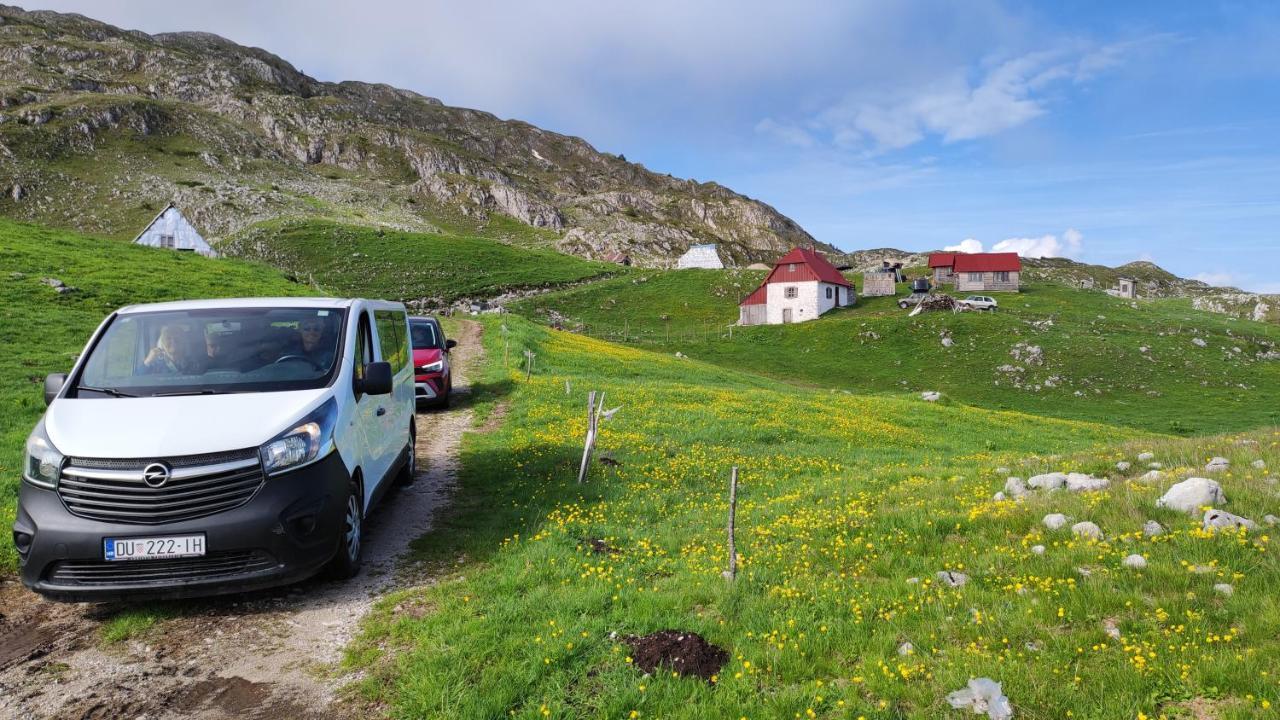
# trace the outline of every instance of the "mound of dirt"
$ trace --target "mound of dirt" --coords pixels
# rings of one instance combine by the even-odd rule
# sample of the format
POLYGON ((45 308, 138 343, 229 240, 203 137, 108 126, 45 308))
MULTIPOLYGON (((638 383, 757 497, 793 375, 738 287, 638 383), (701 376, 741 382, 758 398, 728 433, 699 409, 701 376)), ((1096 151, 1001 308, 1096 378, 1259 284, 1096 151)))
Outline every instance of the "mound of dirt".
POLYGON ((630 636, 625 640, 631 647, 634 664, 646 672, 651 673, 660 666, 667 668, 683 676, 696 676, 709 681, 712 676, 717 674, 730 657, 727 651, 707 641, 696 633, 671 630, 663 630, 643 636, 630 636))

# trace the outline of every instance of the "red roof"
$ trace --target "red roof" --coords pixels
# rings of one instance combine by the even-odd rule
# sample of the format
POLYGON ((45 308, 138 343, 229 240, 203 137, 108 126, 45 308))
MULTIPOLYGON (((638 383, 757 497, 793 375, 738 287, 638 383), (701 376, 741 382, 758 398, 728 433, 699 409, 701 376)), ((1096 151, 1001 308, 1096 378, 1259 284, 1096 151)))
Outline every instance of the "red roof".
POLYGON ((853 287, 832 264, 815 251, 797 247, 776 261, 774 268, 762 284, 791 282, 819 281, 849 287, 853 287))
POLYGON ((1021 271, 1021 263, 1018 254, 1013 252, 1005 253, 956 254, 954 264, 954 272, 996 272, 1021 271))
POLYGON ((957 253, 933 253, 929 259, 929 268, 948 267, 953 266, 957 253))
POLYGON ((767 284, 762 284, 759 287, 740 302, 740 306, 759 305, 763 305, 767 303, 767 284))

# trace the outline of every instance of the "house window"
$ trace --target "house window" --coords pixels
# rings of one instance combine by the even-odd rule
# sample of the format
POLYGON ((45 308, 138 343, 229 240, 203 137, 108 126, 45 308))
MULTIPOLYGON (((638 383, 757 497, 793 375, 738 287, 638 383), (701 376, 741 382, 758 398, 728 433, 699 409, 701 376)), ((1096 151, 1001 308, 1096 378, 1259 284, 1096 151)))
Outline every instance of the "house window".
POLYGON ((983 282, 983 273, 979 272, 970 272, 967 273, 969 282, 983 282))
POLYGON ((176 248, 175 236, 171 234, 163 234, 159 236, 159 247, 163 248, 172 249, 176 248))
POLYGON ((788 271, 791 272, 795 272, 796 268, 796 264, 792 263, 788 265, 788 271))
POLYGON ((833 297, 833 290, 831 287, 827 287, 826 290, 826 298, 828 299, 832 299, 833 297))
POLYGON ((798 289, 793 286, 787 286, 784 291, 784 297, 788 299, 793 299, 798 297, 798 289))
POLYGON ((994 272, 994 279, 996 282, 1007 283, 1010 279, 1009 274, 1006 270, 1001 272, 994 272))

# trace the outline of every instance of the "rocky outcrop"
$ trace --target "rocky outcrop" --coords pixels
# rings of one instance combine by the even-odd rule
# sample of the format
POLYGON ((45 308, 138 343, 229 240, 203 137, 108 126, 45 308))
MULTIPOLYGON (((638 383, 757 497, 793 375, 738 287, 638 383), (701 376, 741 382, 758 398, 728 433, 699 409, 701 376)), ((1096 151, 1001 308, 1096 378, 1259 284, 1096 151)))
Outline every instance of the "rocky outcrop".
POLYGON ((623 249, 638 263, 663 266, 694 243, 715 242, 731 264, 772 259, 792 246, 816 243, 799 225, 769 206, 716 184, 677 179, 595 149, 585 141, 381 84, 319 82, 266 50, 244 47, 212 34, 187 32, 153 35, 120 29, 79 16, 0 7, 0 149, 0 171, 42 191, 41 202, 20 202, 22 191, 0 199, 0 213, 130 235, 143 209, 181 197, 189 214, 213 218, 203 230, 214 237, 232 234, 268 216, 324 214, 389 226, 427 229, 444 219, 482 227, 502 215, 532 229, 544 244, 591 257, 623 249), (93 172, 68 173, 61 168, 89 163, 93 172))

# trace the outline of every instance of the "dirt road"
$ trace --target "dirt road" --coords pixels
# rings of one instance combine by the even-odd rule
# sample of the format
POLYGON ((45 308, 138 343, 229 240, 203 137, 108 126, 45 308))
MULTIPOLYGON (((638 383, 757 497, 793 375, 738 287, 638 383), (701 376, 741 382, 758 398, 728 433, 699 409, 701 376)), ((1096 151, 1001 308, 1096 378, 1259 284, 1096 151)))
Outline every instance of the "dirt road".
MULTIPOLYGON (((211 600, 161 605, 174 615, 137 639, 106 645, 101 638, 101 625, 121 611, 122 605, 50 603, 10 580, 0 585, 0 718, 53 718, 73 720, 107 718, 270 718, 274 720, 333 717, 334 692, 347 681, 334 667, 360 620, 378 597, 389 590, 430 581, 398 561, 411 541, 431 529, 433 515, 447 503, 455 477, 460 438, 472 426, 472 412, 466 409, 419 414, 418 440, 419 475, 416 482, 391 494, 366 523, 363 571, 345 583, 315 580, 291 588, 211 600)), ((467 393, 466 377, 481 353, 479 325, 465 320, 454 355, 455 393, 467 393)))

